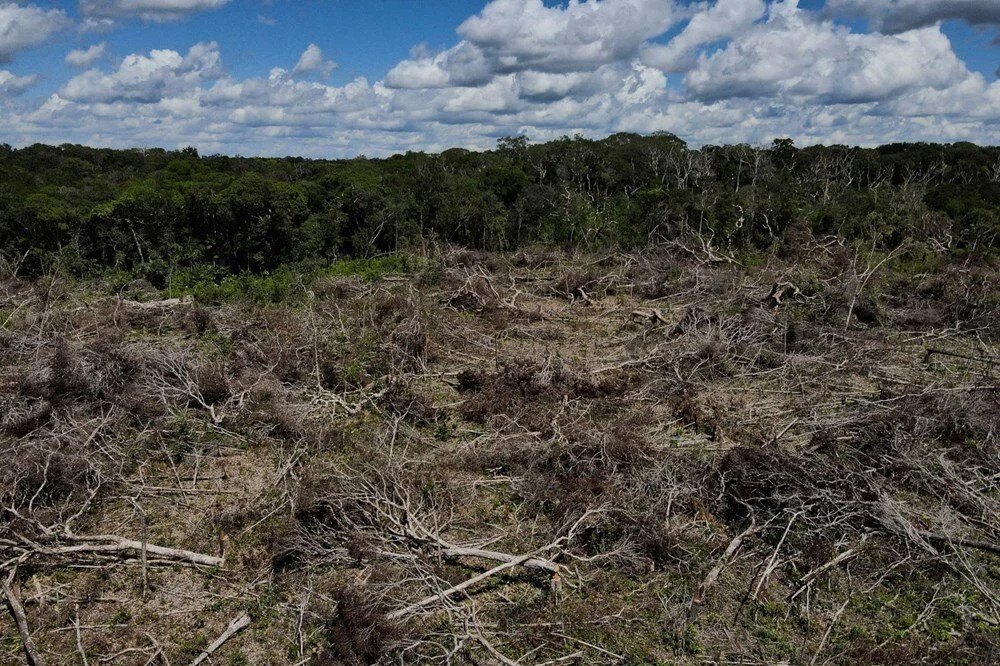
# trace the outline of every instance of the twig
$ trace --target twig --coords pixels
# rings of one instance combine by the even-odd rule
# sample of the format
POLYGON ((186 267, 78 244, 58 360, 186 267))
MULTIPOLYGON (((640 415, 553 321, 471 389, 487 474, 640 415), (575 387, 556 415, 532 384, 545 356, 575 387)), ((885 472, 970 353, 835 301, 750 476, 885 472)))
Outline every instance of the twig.
POLYGON ((523 666, 521 663, 506 656, 498 650, 477 630, 474 637, 481 643, 492 656, 506 666, 523 666))
POLYGON ((826 571, 851 558, 858 554, 860 547, 850 548, 841 553, 825 563, 813 569, 802 578, 800 585, 794 593, 789 596, 789 601, 793 600, 806 589, 811 582, 826 571))
POLYGON ((83 645, 82 641, 81 628, 79 616, 79 606, 76 604, 75 611, 74 626, 77 650, 80 655, 83 666, 90 666, 83 645))
POLYGON ((767 579, 776 567, 775 564, 778 554, 794 522, 799 515, 797 511, 791 517, 781 538, 778 542, 767 565, 758 582, 753 594, 753 598, 757 600, 760 592, 767 579))
POLYGON ((814 666, 822 651, 835 625, 847 607, 851 600, 850 595, 834 615, 829 624, 823 636, 817 649, 808 665, 810 666, 814 666))
POLYGON ((556 636, 566 639, 593 649, 597 651, 612 657, 618 660, 624 660, 625 656, 617 654, 581 639, 558 632, 551 632, 556 636))

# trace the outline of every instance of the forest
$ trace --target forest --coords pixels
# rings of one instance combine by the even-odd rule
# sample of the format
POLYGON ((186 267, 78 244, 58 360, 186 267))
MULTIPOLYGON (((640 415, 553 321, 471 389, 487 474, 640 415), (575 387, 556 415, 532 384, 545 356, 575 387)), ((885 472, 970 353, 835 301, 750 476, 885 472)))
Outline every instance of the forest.
POLYGON ((384 159, 319 160, 199 156, 195 150, 118 150, 36 145, 17 150, 0 145, 0 245, 4 256, 35 276, 58 266, 74 275, 91 275, 105 270, 125 271, 164 289, 178 275, 215 279, 234 274, 268 272, 286 265, 317 266, 342 258, 364 258, 437 243, 504 252, 538 243, 587 250, 605 247, 634 249, 687 238, 731 255, 766 251, 780 245, 791 231, 839 237, 888 250, 906 239, 937 239, 956 251, 990 252, 1000 233, 1000 149, 966 144, 895 144, 869 149, 840 146, 796 148, 790 139, 776 139, 769 148, 740 145, 689 148, 673 134, 648 135, 617 134, 598 141, 575 137, 534 145, 524 137, 500 138, 496 150, 478 153, 455 148, 440 154, 409 153, 384 159))

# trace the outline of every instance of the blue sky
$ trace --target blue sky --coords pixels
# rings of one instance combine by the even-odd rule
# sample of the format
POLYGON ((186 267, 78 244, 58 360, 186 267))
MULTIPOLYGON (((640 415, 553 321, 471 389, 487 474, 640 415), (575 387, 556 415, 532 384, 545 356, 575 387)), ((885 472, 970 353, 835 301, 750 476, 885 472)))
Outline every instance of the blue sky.
POLYGON ((382 155, 405 150, 439 150, 452 146, 489 147, 497 136, 522 132, 539 141, 574 132, 596 137, 617 131, 672 131, 691 143, 763 142, 787 134, 801 143, 876 143, 907 140, 1000 142, 1000 2, 996 0, 733 0, 579 0, 571 3, 536 0, 374 0, 74 0, 19 2, 0 0, 0 143, 71 142, 116 146, 195 146, 206 152, 321 156, 382 155))

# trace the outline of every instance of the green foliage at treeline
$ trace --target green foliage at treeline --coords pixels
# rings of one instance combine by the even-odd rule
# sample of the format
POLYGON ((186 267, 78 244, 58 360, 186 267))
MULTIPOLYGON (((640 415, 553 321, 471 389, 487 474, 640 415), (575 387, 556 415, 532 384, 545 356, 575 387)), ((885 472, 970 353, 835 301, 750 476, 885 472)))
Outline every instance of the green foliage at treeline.
POLYGON ((385 159, 318 160, 199 156, 196 151, 94 149, 73 145, 0 148, 0 252, 10 260, 21 260, 21 271, 35 274, 58 266, 79 275, 112 269, 139 273, 159 286, 179 271, 203 271, 219 279, 229 274, 265 272, 290 263, 323 264, 345 257, 369 257, 434 241, 500 251, 538 242, 586 248, 605 245, 632 248, 696 234, 716 248, 736 252, 771 248, 793 229, 806 229, 886 248, 907 237, 933 239, 955 249, 992 253, 1000 235, 1000 148, 967 144, 895 144, 869 149, 838 146, 798 149, 789 139, 777 139, 769 149, 737 144, 690 149, 673 134, 617 134, 602 140, 568 138, 532 145, 523 137, 501 139, 495 150, 477 153, 454 148, 441 154, 409 153, 385 159))

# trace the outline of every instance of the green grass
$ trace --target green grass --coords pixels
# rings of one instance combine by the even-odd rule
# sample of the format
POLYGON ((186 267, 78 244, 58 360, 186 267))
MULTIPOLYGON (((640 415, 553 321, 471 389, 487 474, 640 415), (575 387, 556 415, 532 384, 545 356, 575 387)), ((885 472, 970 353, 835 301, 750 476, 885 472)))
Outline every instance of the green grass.
MULTIPOLYGON (((183 270, 172 275, 169 287, 160 293, 165 298, 193 297, 196 302, 207 305, 242 302, 258 306, 277 304, 299 304, 309 300, 313 283, 320 277, 345 277, 356 276, 370 282, 375 282, 390 274, 415 274, 431 265, 426 260, 409 253, 398 253, 366 259, 343 259, 324 265, 309 263, 283 266, 271 272, 224 275, 214 266, 201 266, 183 270)), ((110 281, 112 285, 123 285, 126 277, 116 273, 110 281)))

